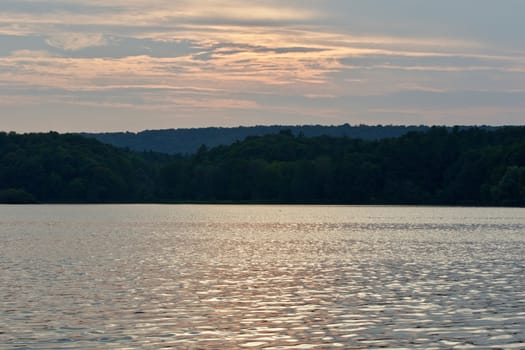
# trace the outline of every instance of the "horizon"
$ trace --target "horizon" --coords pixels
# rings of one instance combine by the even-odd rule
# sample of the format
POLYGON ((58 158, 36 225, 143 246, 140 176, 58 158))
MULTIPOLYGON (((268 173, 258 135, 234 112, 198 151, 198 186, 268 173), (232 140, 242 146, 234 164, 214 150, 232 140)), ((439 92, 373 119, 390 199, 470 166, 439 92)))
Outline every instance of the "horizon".
POLYGON ((134 131, 128 130, 123 130, 107 131, 103 130, 97 131, 64 131, 52 130, 30 131, 0 130, 0 133, 13 133, 21 134, 44 133, 73 134, 116 134, 121 133, 138 134, 146 132, 168 131, 189 130, 212 129, 232 129, 266 127, 281 127, 285 128, 290 127, 313 127, 334 128, 346 126, 355 128, 360 127, 382 128, 383 127, 404 127, 408 128, 415 127, 425 127, 430 128, 434 127, 453 128, 457 127, 476 128, 481 128, 485 127, 492 128, 519 127, 525 127, 523 124, 503 124, 497 125, 483 124, 461 125, 460 124, 452 125, 424 124, 352 124, 347 123, 343 124, 299 124, 295 125, 283 124, 268 124, 228 126, 214 126, 192 127, 169 128, 155 129, 143 129, 134 131))
POLYGON ((4 0, 0 5, 0 101, 2 129, 24 132, 135 132, 150 130, 269 125, 339 125, 343 124, 394 125, 523 125, 525 118, 525 45, 521 37, 525 30, 521 15, 525 10, 525 2, 518 0, 495 2, 488 0, 425 2, 414 0, 307 0, 282 3, 275 0, 214 0, 206 2, 157 0, 152 1, 138 0, 4 0))

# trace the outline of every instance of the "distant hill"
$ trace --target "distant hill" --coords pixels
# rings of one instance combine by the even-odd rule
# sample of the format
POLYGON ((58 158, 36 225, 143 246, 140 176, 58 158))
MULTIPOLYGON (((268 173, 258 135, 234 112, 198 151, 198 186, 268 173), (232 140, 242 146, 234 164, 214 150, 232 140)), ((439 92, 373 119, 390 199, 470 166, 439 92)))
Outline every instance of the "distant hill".
POLYGON ((401 136, 412 131, 426 131, 430 128, 426 126, 374 126, 362 125, 352 126, 348 124, 337 126, 306 125, 300 126, 264 126, 221 128, 217 127, 182 129, 148 130, 136 133, 128 132, 102 133, 82 133, 83 136, 92 137, 104 143, 137 151, 152 151, 171 154, 191 154, 196 152, 202 144, 210 148, 220 145, 230 145, 237 141, 241 141, 250 136, 260 136, 276 134, 283 130, 290 130, 296 136, 301 134, 307 137, 327 136, 336 137, 345 137, 367 140, 376 140, 401 136))

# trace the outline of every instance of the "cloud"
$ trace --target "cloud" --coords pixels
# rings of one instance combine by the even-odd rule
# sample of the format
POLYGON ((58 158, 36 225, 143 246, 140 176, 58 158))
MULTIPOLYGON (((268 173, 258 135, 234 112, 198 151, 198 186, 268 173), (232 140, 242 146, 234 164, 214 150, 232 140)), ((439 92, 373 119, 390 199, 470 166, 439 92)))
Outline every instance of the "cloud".
POLYGON ((89 47, 106 46, 108 43, 106 39, 103 34, 97 33, 66 33, 62 34, 57 34, 47 39, 46 42, 49 46, 61 49, 68 51, 75 51, 89 47))
MULTIPOLYGON (((523 96, 506 94, 521 91, 525 83, 525 50, 518 39, 522 24, 511 17, 512 30, 505 31, 516 45, 507 45, 511 40, 495 44, 493 36, 464 27, 479 28, 479 21, 468 16, 463 3, 457 5, 463 13, 444 16, 444 11, 457 3, 449 0, 434 4, 411 0, 355 0, 292 0, 285 2, 274 0, 212 0, 206 1, 174 0, 6 0, 0 3, 0 94, 9 97, 11 111, 30 111, 22 105, 24 100, 46 106, 39 114, 64 113, 94 109, 114 120, 112 125, 127 128, 191 125, 192 116, 196 125, 216 124, 295 122, 384 122, 384 118, 395 118, 404 123, 401 111, 412 111, 411 118, 442 120, 436 109, 461 111, 463 118, 478 105, 493 111, 505 105, 514 117, 523 107, 519 100, 523 96), (147 126, 147 121, 139 122, 141 112, 159 124, 147 126), (134 115, 134 126, 127 123, 126 114, 134 115)), ((484 0, 480 0, 483 12, 493 8, 495 13, 508 13, 508 6, 490 4, 484 0)))
POLYGON ((10 53, 10 57, 23 58, 43 58, 58 57, 57 55, 45 50, 29 50, 25 49, 23 50, 17 50, 13 51, 10 53))

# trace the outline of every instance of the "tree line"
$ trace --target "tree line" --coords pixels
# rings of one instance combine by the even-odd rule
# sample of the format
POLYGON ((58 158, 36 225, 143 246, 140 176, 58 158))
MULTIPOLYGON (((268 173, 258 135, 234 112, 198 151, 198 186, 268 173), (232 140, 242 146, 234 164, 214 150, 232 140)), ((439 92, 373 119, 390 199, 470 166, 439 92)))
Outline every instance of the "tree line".
POLYGON ((119 148, 77 135, 0 133, 0 202, 87 203, 132 202, 227 202, 373 204, 476 205, 525 206, 525 127, 481 128, 455 128, 433 127, 423 132, 410 132, 400 137, 372 140, 325 136, 309 137, 293 134, 289 129, 276 134, 250 137, 227 146, 209 148, 202 146, 194 155, 169 155, 151 152, 136 152, 119 148))

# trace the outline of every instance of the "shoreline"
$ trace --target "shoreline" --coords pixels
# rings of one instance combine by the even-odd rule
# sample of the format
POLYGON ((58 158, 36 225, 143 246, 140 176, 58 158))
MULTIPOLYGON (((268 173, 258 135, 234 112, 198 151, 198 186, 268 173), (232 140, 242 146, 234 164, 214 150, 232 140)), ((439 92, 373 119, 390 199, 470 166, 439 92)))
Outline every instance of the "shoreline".
POLYGON ((80 206, 84 205, 89 206, 101 206, 105 205, 109 206, 118 205, 141 205, 145 206, 150 205, 154 206, 171 205, 177 205, 226 206, 312 206, 335 207, 401 207, 456 208, 508 208, 525 209, 525 206, 506 206, 475 204, 428 204, 384 203, 350 203, 332 202, 310 201, 297 202, 265 201, 155 201, 153 202, 48 202, 26 203, 0 203, 0 206, 80 206))

